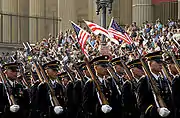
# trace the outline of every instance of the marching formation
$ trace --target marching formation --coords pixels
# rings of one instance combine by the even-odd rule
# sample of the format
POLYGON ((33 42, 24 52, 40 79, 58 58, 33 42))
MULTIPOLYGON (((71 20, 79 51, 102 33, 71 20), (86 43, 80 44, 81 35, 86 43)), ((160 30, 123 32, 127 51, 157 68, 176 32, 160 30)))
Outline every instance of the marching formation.
MULTIPOLYGON (((137 37, 133 34, 129 35, 129 33, 118 25, 113 19, 108 30, 104 29, 93 23, 85 21, 94 34, 90 35, 86 30, 79 27, 79 26, 72 22, 73 27, 75 32, 70 35, 66 34, 66 38, 59 38, 56 42, 52 36, 47 40, 45 39, 33 47, 27 42, 23 43, 25 49, 21 50, 17 50, 14 54, 2 58, 0 69, 0 118, 9 118, 13 117, 22 118, 113 118, 117 117, 122 118, 180 118, 180 91, 180 67, 179 42, 174 38, 168 39, 167 36, 168 32, 173 33, 167 30, 167 34, 164 33, 164 38, 154 36, 153 32, 150 32, 153 27, 154 26, 147 23, 146 26, 146 31, 139 35, 140 30, 134 24, 134 33, 136 33, 137 37), (101 35, 102 34, 108 37, 106 46, 112 46, 112 47, 107 54, 102 54, 96 46, 101 44, 98 39, 101 35), (96 33, 98 35, 95 43, 92 43, 96 33), (153 42, 158 47, 153 47, 153 42), (135 38, 141 38, 138 42, 135 38), (155 42, 151 41, 152 37, 155 42), (125 47, 122 45, 127 44, 125 47), (121 44, 113 43, 117 42, 121 44)), ((159 25, 153 30, 158 31, 159 25)), ((176 25, 166 26, 172 28, 176 25)), ((162 32, 161 27, 159 32, 162 32)))

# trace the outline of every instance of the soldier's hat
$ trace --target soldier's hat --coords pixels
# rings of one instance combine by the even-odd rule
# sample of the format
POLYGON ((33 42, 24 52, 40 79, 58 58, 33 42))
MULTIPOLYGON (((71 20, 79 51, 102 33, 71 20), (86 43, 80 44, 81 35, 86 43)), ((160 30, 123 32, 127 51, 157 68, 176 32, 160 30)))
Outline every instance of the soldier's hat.
POLYGON ((102 55, 104 56, 100 56, 96 57, 90 61, 90 64, 99 65, 101 65, 109 63, 109 56, 107 55, 102 55))
POLYGON ((153 60, 157 62, 163 62, 163 60, 162 56, 163 52, 161 51, 154 51, 156 52, 149 53, 144 56, 148 59, 146 60, 150 61, 153 60))
POLYGON ((121 60, 122 58, 122 60, 126 60, 125 57, 126 56, 121 56, 123 57, 118 57, 111 60, 111 63, 113 66, 119 64, 117 65, 122 65, 121 60), (120 58, 121 58, 121 59, 120 60, 120 58))
POLYGON ((30 77, 31 76, 31 72, 30 71, 26 71, 25 74, 26 77, 30 77))
POLYGON ((66 72, 60 72, 62 73, 58 73, 57 75, 60 79, 65 78, 70 79, 68 73, 66 72))
POLYGON ((58 70, 60 62, 56 60, 52 61, 49 62, 44 64, 43 67, 45 69, 49 69, 58 70))
POLYGON ((77 62, 76 64, 80 70, 86 70, 86 66, 85 62, 81 61, 82 62, 77 62))
POLYGON ((11 63, 5 64, 2 66, 2 70, 12 69, 10 70, 14 71, 18 71, 18 70, 20 63, 14 62, 16 63, 11 63))
MULTIPOLYGON (((174 63, 172 59, 173 58, 169 56, 165 56, 164 58, 164 62, 168 64, 173 63, 174 63)), ((180 64, 180 55, 175 55, 175 57, 178 63, 180 64)))
POLYGON ((142 64, 140 60, 141 59, 135 59, 127 63, 127 66, 130 68, 135 68, 133 67, 142 68, 142 64))

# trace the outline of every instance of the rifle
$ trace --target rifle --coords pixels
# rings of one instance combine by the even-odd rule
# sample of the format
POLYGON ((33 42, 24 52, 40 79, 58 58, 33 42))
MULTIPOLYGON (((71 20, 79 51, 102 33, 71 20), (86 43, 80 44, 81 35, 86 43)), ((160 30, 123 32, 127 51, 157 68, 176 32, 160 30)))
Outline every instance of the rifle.
POLYGON ((120 56, 120 61, 123 67, 125 72, 129 79, 130 80, 132 81, 134 88, 137 88, 137 82, 134 78, 131 72, 125 63, 125 62, 120 56))
POLYGON ((22 76, 22 80, 25 86, 28 86, 26 87, 30 88, 30 86, 27 82, 25 78, 26 78, 25 74, 24 73, 24 68, 21 66, 23 66, 22 62, 20 66, 19 65, 20 69, 20 73, 22 76))
POLYGON ((0 68, 0 73, 1 81, 4 87, 6 94, 7 95, 10 106, 14 105, 18 105, 17 104, 13 95, 10 89, 11 88, 6 86, 6 85, 10 86, 7 84, 7 80, 3 72, 1 66, 0 68))
POLYGON ((84 62, 85 60, 86 66, 90 74, 93 81, 94 81, 98 96, 99 96, 98 99, 99 97, 99 101, 101 105, 108 105, 109 104, 105 96, 101 90, 99 85, 95 77, 95 76, 92 71, 88 60, 85 56, 84 62))
POLYGON ((115 73, 113 69, 114 68, 110 66, 112 65, 108 64, 109 65, 107 69, 112 78, 113 83, 114 83, 119 94, 120 95, 121 95, 121 91, 120 88, 117 83, 121 83, 119 81, 119 79, 115 73))
POLYGON ((66 71, 70 78, 72 82, 75 82, 76 79, 75 78, 73 74, 72 76, 72 72, 69 67, 65 64, 64 63, 63 69, 66 71))
POLYGON ((78 75, 83 82, 84 82, 84 84, 86 83, 82 80, 84 80, 84 77, 82 71, 80 71, 80 70, 76 63, 73 64, 73 65, 75 69, 76 70, 78 75))
POLYGON ((166 54, 167 54, 172 58, 172 62, 173 61, 178 72, 180 75, 180 67, 174 54, 172 51, 167 49, 167 46, 164 42, 162 46, 162 47, 166 54))
POLYGON ((172 89, 171 89, 171 86, 170 83, 172 84, 172 78, 166 67, 167 68, 164 63, 162 64, 162 74, 164 76, 164 78, 166 78, 166 80, 165 80, 167 82, 168 85, 168 87, 172 95, 172 89), (171 82, 169 83, 169 82, 171 82), (168 81, 169 80, 169 81, 168 81))

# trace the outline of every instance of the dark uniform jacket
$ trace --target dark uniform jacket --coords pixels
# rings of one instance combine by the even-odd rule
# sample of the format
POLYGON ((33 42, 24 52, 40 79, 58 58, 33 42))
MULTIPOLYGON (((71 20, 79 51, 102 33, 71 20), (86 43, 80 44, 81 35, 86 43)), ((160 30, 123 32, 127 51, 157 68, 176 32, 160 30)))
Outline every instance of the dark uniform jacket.
POLYGON ((180 76, 178 75, 176 76, 175 76, 174 80, 172 82, 172 95, 174 110, 174 118, 180 118, 180 76))
POLYGON ((77 80, 74 82, 69 82, 66 88, 66 101, 67 113, 67 117, 70 118, 77 118, 82 117, 83 113, 82 115, 83 108, 82 110, 82 96, 83 82, 81 80, 77 80))
MULTIPOLYGON (((139 82, 137 93, 138 93, 138 106, 141 112, 141 116, 143 116, 145 118, 161 118, 161 117, 157 111, 156 103, 155 102, 152 91, 150 84, 147 78, 145 76, 141 78, 139 82)), ((162 98, 164 98, 163 100, 165 101, 165 99, 162 95, 164 94, 165 96, 165 92, 160 89, 159 86, 160 85, 156 80, 157 85, 156 85, 158 89, 160 92, 162 98)), ((172 115, 170 115, 166 117, 168 117, 168 118, 172 115)), ((169 106, 168 109, 170 110, 169 106)))
MULTIPOLYGON (((56 115, 53 109, 55 108, 53 107, 52 106, 50 97, 50 93, 51 94, 47 83, 40 83, 38 86, 36 95, 37 95, 36 99, 37 103, 37 107, 39 112, 40 112, 40 117, 43 118, 49 118, 64 117, 65 112, 65 108, 64 111, 64 112, 58 115, 56 115)), ((56 82, 53 86, 50 82, 50 84, 52 87, 55 93, 55 95, 57 99, 59 101, 60 107, 61 105, 64 109, 65 104, 64 99, 64 94, 62 85, 56 82)))
MULTIPOLYGON (((83 105, 84 113, 86 118, 108 118, 112 116, 112 115, 111 111, 110 113, 106 113, 106 114, 101 111, 101 105, 99 101, 98 95, 97 94, 97 90, 95 84, 93 80, 88 80, 85 85, 84 87, 83 94, 83 105)), ((105 96, 109 103, 110 105, 111 103, 111 90, 109 90, 109 87, 99 82, 99 79, 97 79, 98 82, 102 92, 105 96)))
POLYGON ((12 94, 14 97, 15 101, 20 107, 20 109, 16 112, 14 113, 10 111, 10 107, 7 95, 5 91, 5 89, 2 83, 0 85, 0 107, 1 117, 4 118, 9 118, 16 117, 23 118, 27 118, 29 114, 28 115, 29 107, 29 96, 28 91, 24 89, 22 85, 18 83, 15 83, 14 88, 10 83, 8 79, 7 82, 6 86, 10 91, 9 95, 10 94, 12 94))
POLYGON ((126 80, 123 85, 122 90, 122 117, 125 118, 132 118, 139 117, 139 111, 137 107, 137 101, 135 93, 136 91, 132 82, 128 80, 126 80))

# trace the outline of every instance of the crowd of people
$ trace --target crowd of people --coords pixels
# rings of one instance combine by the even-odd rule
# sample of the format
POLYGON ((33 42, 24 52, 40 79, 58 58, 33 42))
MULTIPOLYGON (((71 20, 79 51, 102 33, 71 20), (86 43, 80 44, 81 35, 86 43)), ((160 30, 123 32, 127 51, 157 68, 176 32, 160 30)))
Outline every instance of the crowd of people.
POLYGON ((125 25, 124 29, 134 42, 134 45, 128 44, 120 38, 119 45, 113 42, 109 39, 105 38, 107 53, 107 55, 102 55, 101 52, 102 44, 101 35, 95 35, 87 28, 83 28, 91 34, 85 45, 86 57, 79 44, 76 34, 73 30, 69 30, 64 33, 62 32, 55 36, 54 37, 50 33, 48 38, 44 38, 35 44, 23 43, 24 49, 19 49, 11 53, 2 53, 0 60, 1 65, 0 72, 1 81, 0 86, 0 118, 8 118, 12 117, 27 118, 54 118, 58 117, 67 118, 112 118, 116 117, 125 118, 159 118, 163 117, 168 118, 180 118, 180 113, 179 90, 180 72, 179 61, 180 59, 179 48, 180 20, 174 21, 170 19, 166 24, 162 24, 159 18, 153 23, 146 21, 140 26, 137 26, 135 21, 130 25, 125 25))

